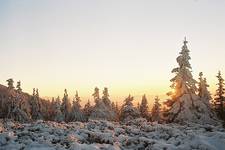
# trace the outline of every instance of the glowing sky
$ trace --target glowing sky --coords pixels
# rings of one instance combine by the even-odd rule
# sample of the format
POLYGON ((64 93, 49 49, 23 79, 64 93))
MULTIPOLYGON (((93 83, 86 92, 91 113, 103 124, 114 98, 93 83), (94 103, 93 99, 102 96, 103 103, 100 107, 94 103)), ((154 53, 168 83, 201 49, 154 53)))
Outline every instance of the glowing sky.
POLYGON ((184 36, 187 36, 188 46, 191 51, 193 74, 196 80, 200 71, 203 71, 205 77, 207 77, 212 93, 215 88, 216 80, 215 76, 220 68, 225 77, 225 0, 79 0, 0 0, 0 84, 6 84, 5 80, 12 77, 16 81, 21 79, 23 90, 31 93, 33 87, 38 87, 42 96, 55 96, 63 94, 63 89, 67 88, 70 95, 74 95, 76 89, 84 99, 90 98, 95 86, 98 86, 102 90, 104 86, 109 87, 110 94, 113 100, 117 101, 126 97, 129 93, 137 97, 145 93, 150 97, 157 95, 163 96, 169 89, 172 68, 176 66, 176 58, 181 48, 184 36))

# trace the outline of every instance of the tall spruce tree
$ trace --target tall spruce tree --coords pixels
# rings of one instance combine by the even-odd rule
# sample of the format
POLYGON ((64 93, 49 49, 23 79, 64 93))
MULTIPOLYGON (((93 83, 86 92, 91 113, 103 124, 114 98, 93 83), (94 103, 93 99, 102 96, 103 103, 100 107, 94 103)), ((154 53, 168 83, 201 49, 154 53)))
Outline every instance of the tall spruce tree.
POLYGON ((64 96, 62 100, 61 109, 61 111, 63 115, 64 121, 68 122, 70 118, 70 112, 71 106, 68 96, 67 89, 65 89, 64 92, 64 96))
POLYGON ((100 98, 99 89, 98 87, 95 87, 94 92, 92 95, 94 99, 94 102, 97 104, 99 104, 101 100, 100 98))
POLYGON ((40 89, 36 88, 36 96, 35 96, 38 106, 38 112, 40 115, 38 119, 43 119, 42 110, 42 104, 41 100, 39 96, 39 90, 40 89))
POLYGON ((81 110, 81 106, 80 104, 81 100, 78 94, 78 91, 76 91, 75 98, 74 96, 73 103, 71 111, 71 121, 85 121, 85 118, 83 112, 81 110))
POLYGON ((189 52, 190 52, 187 46, 188 41, 187 43, 186 38, 184 41, 184 46, 183 44, 182 49, 179 56, 176 59, 179 66, 178 67, 173 69, 172 72, 176 74, 175 77, 170 80, 172 83, 172 85, 170 86, 173 90, 173 91, 168 93, 169 96, 172 96, 173 99, 175 99, 185 94, 195 94, 196 90, 197 92, 197 86, 196 88, 197 81, 194 79, 193 78, 191 71, 192 68, 189 62, 189 60, 192 58, 189 56, 189 52))
POLYGON ((38 89, 33 88, 33 96, 32 94, 30 102, 31 110, 31 116, 33 120, 43 119, 41 112, 40 98, 39 97, 38 89))
POLYGON ((161 119, 161 104, 159 102, 160 100, 157 95, 154 100, 154 102, 151 112, 151 121, 158 121, 158 123, 161 119))
POLYGON ((198 91, 198 96, 200 97, 200 101, 195 102, 198 104, 196 108, 199 111, 197 112, 201 112, 207 114, 207 116, 203 116, 202 118, 203 120, 208 118, 209 117, 213 119, 217 119, 215 114, 212 109, 212 107, 210 103, 210 102, 212 99, 210 92, 208 90, 209 84, 208 86, 206 78, 203 78, 203 74, 201 71, 199 74, 198 91))
POLYGON ((54 117, 54 121, 55 121, 59 122, 64 121, 64 117, 61 111, 61 104, 60 97, 58 96, 55 101, 54 104, 53 109, 54 107, 54 115, 55 113, 54 117))
POLYGON ((111 105, 112 107, 112 109, 115 114, 114 121, 119 121, 120 110, 119 109, 118 102, 114 103, 113 101, 111 105))
POLYGON ((207 104, 209 104, 209 102, 212 98, 210 93, 207 88, 210 86, 207 84, 207 82, 206 78, 203 78, 203 74, 201 71, 199 74, 198 92, 198 95, 203 99, 204 99, 207 104))
POLYGON ((16 91, 17 89, 17 92, 21 93, 22 91, 21 85, 21 81, 18 81, 17 84, 16 89, 17 87, 16 91))
POLYGON ((225 85, 224 80, 222 76, 220 71, 219 71, 217 76, 216 76, 218 79, 218 84, 217 82, 218 88, 216 91, 215 97, 214 100, 215 110, 218 115, 218 117, 224 120, 225 120, 225 109, 224 111, 225 98, 224 93, 225 95, 225 87, 224 87, 225 85))
POLYGON ((139 108, 141 117, 146 118, 148 121, 149 119, 149 112, 148 108, 149 110, 148 106, 148 102, 145 93, 142 97, 141 103, 140 106, 140 110, 139 108))
MULTIPOLYGON (((23 100, 23 95, 18 90, 12 91, 11 95, 7 98, 7 105, 4 106, 7 108, 7 115, 5 116, 4 117, 12 119, 16 121, 22 122, 26 122, 30 121, 30 115, 25 111, 29 108, 24 109, 25 106, 28 106, 27 103, 23 103, 23 102, 26 102, 24 101, 23 100), (22 103, 24 104, 22 106, 22 103)), ((7 88, 10 90, 13 88, 7 88)), ((5 109, 1 109, 2 112, 5 109)))
POLYGON ((8 86, 9 89, 14 89, 14 85, 13 84, 14 82, 12 78, 11 78, 7 80, 6 79, 8 86))
POLYGON ((90 103, 90 102, 89 98, 83 109, 83 112, 85 116, 85 117, 87 121, 90 116, 92 112, 92 107, 90 103))
POLYGON ((109 98, 109 95, 108 88, 105 87, 103 91, 103 93, 102 100, 105 105, 110 108, 111 106, 111 102, 109 98))
POLYGON ((164 119, 168 122, 174 122, 183 123, 192 122, 204 124, 207 123, 213 124, 217 122, 212 117, 210 114, 210 111, 207 110, 207 106, 201 99, 197 94, 197 88, 196 86, 197 82, 193 77, 191 71, 191 66, 189 62, 191 58, 189 55, 189 50, 187 46, 188 41, 187 43, 186 38, 183 43, 182 49, 177 58, 178 67, 173 69, 171 73, 175 73, 175 77, 170 80, 172 83, 171 87, 172 91, 166 94, 171 97, 171 98, 164 102, 165 106, 166 104, 167 109, 164 113, 164 119))
POLYGON ((140 117, 140 113, 138 109, 135 106, 134 108, 133 101, 134 98, 130 95, 124 100, 124 104, 123 104, 121 109, 120 120, 124 122, 128 122, 139 117, 140 117))

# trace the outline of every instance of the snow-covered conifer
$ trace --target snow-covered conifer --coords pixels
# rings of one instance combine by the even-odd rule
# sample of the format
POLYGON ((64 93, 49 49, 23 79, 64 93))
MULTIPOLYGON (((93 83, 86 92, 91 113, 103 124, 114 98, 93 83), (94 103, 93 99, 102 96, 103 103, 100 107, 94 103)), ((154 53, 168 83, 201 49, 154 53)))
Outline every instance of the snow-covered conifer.
POLYGON ((114 103, 113 101, 111 104, 111 106, 113 111, 115 115, 114 119, 115 121, 119 121, 120 111, 118 104, 118 102, 114 103))
POLYGON ((212 98, 210 93, 207 88, 210 86, 207 84, 207 82, 206 78, 203 78, 203 74, 201 71, 199 74, 198 92, 198 94, 200 97, 205 99, 208 104, 209 102, 212 98))
POLYGON ((200 98, 200 101, 196 101, 195 103, 195 107, 197 110, 197 111, 208 115, 203 115, 202 118, 203 122, 205 118, 207 121, 208 119, 208 117, 216 119, 215 113, 213 112, 210 102, 212 99, 210 92, 208 90, 209 84, 208 86, 206 78, 203 78, 203 74, 201 71, 199 74, 198 90, 198 94, 200 98))
POLYGON ((224 87, 225 85, 224 80, 222 76, 220 71, 219 71, 217 76, 218 80, 217 86, 218 84, 218 90, 217 88, 214 100, 215 110, 218 115, 221 119, 225 120, 225 109, 224 111, 225 98, 224 93, 225 95, 225 87, 224 87))
POLYGON ((90 116, 92 112, 92 107, 90 103, 90 100, 88 99, 87 103, 84 105, 83 112, 85 116, 85 117, 87 121, 90 116))
POLYGON ((99 92, 99 88, 97 87, 95 87, 94 92, 92 95, 96 104, 97 104, 101 101, 99 92))
POLYGON ((142 98, 139 110, 140 112, 141 117, 146 118, 148 120, 149 120, 149 116, 148 103, 145 93, 142 97, 142 98))
POLYGON ((207 106, 196 93, 198 91, 197 90, 196 86, 197 82, 193 77, 191 71, 191 66, 189 62, 190 58, 189 54, 189 50, 187 47, 187 42, 185 38, 180 55, 177 58, 178 67, 173 69, 172 72, 176 74, 174 78, 171 79, 172 85, 171 84, 172 91, 167 94, 172 98, 163 103, 167 106, 167 111, 164 112, 164 116, 167 121, 170 122, 178 122, 182 123, 187 122, 206 123, 215 123, 214 118, 210 115, 210 111, 207 111, 207 106))
MULTIPOLYGON (((102 99, 101 100, 99 94, 99 90, 97 87, 94 89, 94 93, 92 95, 94 98, 95 104, 92 110, 92 112, 90 116, 91 119, 98 119, 109 120, 113 120, 115 116, 115 115, 111 108, 109 107, 110 105, 110 103, 108 107, 105 103, 104 103, 102 99)), ((108 100, 104 100, 108 103, 107 101, 109 100, 110 101, 108 98, 108 91, 109 90, 105 91, 105 95, 103 97, 108 100)))
POLYGON ((42 119, 43 119, 41 112, 41 108, 39 107, 41 107, 39 95, 38 89, 35 90, 35 88, 33 88, 33 96, 32 94, 30 102, 31 110, 31 115, 33 120, 42 119))
POLYGON ((12 78, 11 78, 7 80, 6 79, 8 86, 9 89, 14 89, 14 85, 13 84, 14 82, 12 78))
POLYGON ((151 112, 151 120, 154 121, 160 121, 161 119, 161 104, 159 102, 160 100, 157 95, 154 100, 154 102, 151 112))
POLYGON ((103 93, 102 100, 105 105, 110 108, 111 106, 111 102, 109 98, 108 88, 105 87, 103 91, 103 93))
MULTIPOLYGON (((21 105, 20 105, 23 100, 22 97, 21 92, 20 94, 17 90, 14 96, 14 94, 8 97, 7 102, 7 114, 6 118, 8 118, 12 119, 16 121, 22 122, 26 122, 30 121, 30 117, 29 114, 26 113, 25 110, 22 109, 21 105)), ((25 104, 23 106, 24 109, 24 106, 28 106, 25 104)))
POLYGON ((81 110, 81 106, 80 104, 81 100, 79 96, 77 90, 74 98, 73 101, 73 103, 71 111, 71 120, 74 121, 85 121, 85 118, 83 112, 81 110))
POLYGON ((19 80, 17 83, 16 89, 17 87, 17 92, 21 93, 22 92, 21 83, 19 80))
POLYGON ((59 95, 54 102, 53 106, 54 110, 54 119, 52 120, 59 122, 63 121, 64 119, 64 117, 61 111, 61 103, 59 95))
POLYGON ((179 66, 178 67, 173 69, 172 72, 176 74, 175 77, 170 80, 172 83, 172 85, 170 86, 173 90, 173 91, 168 93, 168 95, 174 97, 172 98, 177 98, 185 94, 195 94, 195 93, 197 90, 196 84, 197 82, 193 77, 191 72, 191 68, 192 69, 190 64, 189 61, 191 58, 189 55, 189 50, 187 47, 187 43, 188 43, 185 38, 184 42, 184 46, 183 44, 182 49, 179 56, 176 59, 179 66))
POLYGON ((132 119, 136 119, 136 118, 140 117, 140 113, 138 109, 137 108, 133 106, 133 98, 130 94, 124 101, 124 104, 123 104, 121 109, 120 120, 124 122, 131 121, 132 119))
POLYGON ((64 92, 64 96, 62 100, 61 109, 62 115, 63 113, 64 121, 67 121, 65 122, 70 121, 69 118, 70 120, 70 114, 71 104, 70 104, 67 92, 67 89, 65 89, 64 92))

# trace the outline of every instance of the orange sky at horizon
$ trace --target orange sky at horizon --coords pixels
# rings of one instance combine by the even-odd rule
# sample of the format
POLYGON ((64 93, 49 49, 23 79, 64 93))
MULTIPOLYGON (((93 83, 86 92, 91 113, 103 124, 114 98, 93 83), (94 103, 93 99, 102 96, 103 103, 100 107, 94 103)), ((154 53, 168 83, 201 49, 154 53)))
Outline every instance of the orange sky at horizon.
MULTIPOLYGON (((159 96, 161 104, 165 99, 171 98, 165 94, 172 90, 169 86, 171 82, 168 81, 168 87, 163 89, 158 86, 157 88, 151 88, 150 86, 148 87, 138 88, 136 87, 129 91, 126 89, 125 88, 121 89, 113 89, 113 90, 108 87, 111 101, 116 102, 118 102, 119 105, 122 105, 124 99, 130 94, 134 97, 134 104, 137 105, 138 101, 140 104, 142 96, 145 94, 149 103, 149 107, 151 108, 154 101, 155 96, 159 96), (126 92, 127 92, 127 94, 123 94, 126 92)), ((68 92, 68 93, 71 103, 76 91, 77 90, 79 95, 81 98, 81 105, 84 106, 88 99, 90 100, 91 104, 94 104, 94 101, 92 95, 94 91, 94 86, 93 89, 80 91, 78 87, 76 90, 70 90, 73 88, 66 88, 68 92)), ((58 95, 62 100, 64 89, 61 90, 61 93, 58 93, 54 92, 54 88, 46 91, 44 91, 41 89, 39 89, 40 98, 41 97, 50 100, 51 100, 53 96, 55 99, 58 95), (49 91, 50 91, 50 93, 46 93, 49 91)), ((212 86, 210 85, 209 89, 212 95, 212 97, 214 96, 216 88, 217 88, 216 83, 217 81, 216 77, 214 77, 216 80, 214 80, 215 84, 212 86)), ((33 89, 26 91, 22 90, 27 93, 32 94, 33 89)), ((103 86, 101 87, 97 87, 100 88, 100 95, 102 95, 102 91, 104 87, 103 86)))

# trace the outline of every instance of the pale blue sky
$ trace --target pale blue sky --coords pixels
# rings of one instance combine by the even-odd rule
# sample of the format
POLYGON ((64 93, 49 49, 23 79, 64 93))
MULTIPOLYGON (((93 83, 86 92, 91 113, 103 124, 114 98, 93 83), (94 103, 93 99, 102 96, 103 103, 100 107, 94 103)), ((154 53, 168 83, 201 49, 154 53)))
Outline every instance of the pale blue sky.
POLYGON ((63 88, 68 88, 69 94, 73 95, 76 89, 80 91, 81 96, 86 97, 90 96, 94 87, 99 86, 102 90, 104 86, 109 87, 112 97, 116 100, 126 96, 130 93, 135 96, 139 96, 144 93, 148 95, 161 95, 166 93, 169 89, 172 68, 176 66, 176 58, 180 50, 184 36, 186 36, 189 42, 188 46, 191 51, 193 74, 197 80, 198 72, 203 71, 211 86, 211 90, 214 90, 216 80, 215 76, 219 69, 225 74, 225 0, 119 0, 58 0, 0 0, 0 62, 1 66, 0 83, 5 85, 5 80, 11 77, 17 80, 21 80, 24 91, 31 92, 33 87, 39 87, 42 96, 52 96, 63 95, 63 88))

